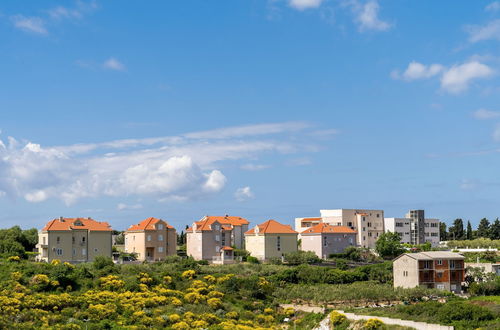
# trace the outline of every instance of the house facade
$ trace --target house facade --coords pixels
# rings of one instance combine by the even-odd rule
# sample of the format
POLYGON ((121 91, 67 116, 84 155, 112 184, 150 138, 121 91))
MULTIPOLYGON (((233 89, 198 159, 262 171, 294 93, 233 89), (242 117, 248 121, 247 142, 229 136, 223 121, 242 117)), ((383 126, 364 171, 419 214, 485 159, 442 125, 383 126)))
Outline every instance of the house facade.
POLYGON ((464 257, 458 253, 443 251, 428 251, 430 252, 411 253, 407 253, 400 256, 394 260, 393 265, 394 287, 411 288, 419 286, 444 290, 452 291, 457 293, 461 292, 461 286, 465 276, 464 257))
POLYGON ((320 223, 326 223, 335 226, 345 226, 357 231, 356 244, 361 247, 370 248, 374 248, 378 238, 384 231, 384 210, 354 209, 334 209, 332 210, 320 210, 320 217, 302 218, 296 218, 295 223, 295 230, 300 233, 306 229, 314 226, 320 223))
POLYGON ((164 259, 167 256, 176 255, 177 237, 176 230, 165 221, 161 219, 150 217, 135 225, 130 226, 124 233, 125 243, 125 252, 130 253, 134 253, 137 255, 137 259, 143 261, 155 261, 164 259))
POLYGON ((197 260, 206 260, 218 262, 224 256, 227 261, 231 255, 228 248, 233 246, 240 249, 245 248, 244 232, 248 230, 249 221, 241 217, 225 215, 227 216, 205 216, 199 221, 193 223, 186 231, 186 235, 187 255, 192 257, 197 260), (222 251, 226 251, 222 257, 222 251))
POLYGON ((404 218, 384 218, 384 226, 386 232, 395 232, 400 234, 401 240, 402 243, 415 244, 422 244, 428 242, 433 246, 439 245, 440 238, 439 231, 440 223, 439 219, 429 218, 425 218, 424 210, 410 210, 405 216, 404 218))
POLYGON ((99 222, 89 218, 65 218, 61 217, 50 221, 39 231, 39 240, 36 246, 38 253, 36 260, 50 262, 55 259, 65 262, 77 263, 93 261, 96 256, 101 256, 112 257, 112 230, 110 226, 107 222, 99 222))
POLYGON ((304 251, 312 251, 320 258, 326 259, 330 254, 337 253, 342 253, 348 246, 356 246, 356 231, 347 226, 335 226, 325 223, 320 223, 303 231, 299 234, 299 238, 301 241, 301 245, 300 249, 304 251))
POLYGON ((298 250, 297 244, 298 234, 291 226, 282 224, 274 220, 269 220, 256 226, 245 233, 246 250, 254 257, 258 258, 260 260, 267 260, 271 258, 279 258, 290 252, 294 252, 298 250))

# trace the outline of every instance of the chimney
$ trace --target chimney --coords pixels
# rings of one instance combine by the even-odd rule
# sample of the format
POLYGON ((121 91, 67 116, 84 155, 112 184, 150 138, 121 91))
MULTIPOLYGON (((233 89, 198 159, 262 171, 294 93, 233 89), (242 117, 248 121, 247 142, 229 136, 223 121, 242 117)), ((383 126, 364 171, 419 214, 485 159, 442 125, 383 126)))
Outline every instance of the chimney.
POLYGON ((65 221, 63 217, 61 216, 59 219, 60 222, 64 222, 65 221))

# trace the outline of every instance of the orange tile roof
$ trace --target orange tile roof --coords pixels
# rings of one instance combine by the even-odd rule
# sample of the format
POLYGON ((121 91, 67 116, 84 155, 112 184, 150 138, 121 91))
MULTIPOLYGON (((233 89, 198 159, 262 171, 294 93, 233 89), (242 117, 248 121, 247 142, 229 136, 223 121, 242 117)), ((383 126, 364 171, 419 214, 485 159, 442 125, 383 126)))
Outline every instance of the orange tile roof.
MULTIPOLYGON (((264 234, 268 233, 269 234, 288 234, 286 233, 295 234, 299 234, 295 231, 294 231, 290 225, 285 225, 271 219, 261 224, 257 225, 259 234, 263 233, 264 234)), ((255 230, 256 228, 255 227, 245 233, 245 235, 252 235, 256 234, 255 230)))
POLYGON ((152 230, 156 229, 154 225, 161 221, 165 223, 165 226, 169 229, 175 229, 165 221, 161 219, 151 217, 142 221, 138 224, 130 226, 127 230, 128 231, 152 230))
POLYGON ((304 218, 301 220, 302 222, 307 221, 320 221, 323 219, 320 217, 316 217, 318 218, 304 218))
POLYGON ((64 231, 76 229, 84 229, 92 231, 112 231, 111 226, 106 222, 99 222, 94 220, 90 218, 60 218, 49 221, 41 231, 64 231))
POLYGON ((234 249, 233 248, 228 246, 224 246, 223 248, 222 246, 222 250, 230 251, 234 249))
POLYGON ((326 223, 320 223, 303 231, 301 234, 313 234, 328 233, 349 234, 356 234, 356 231, 346 226, 334 226, 330 224, 326 223))
MULTIPOLYGON (((212 230, 210 226, 216 221, 223 225, 227 226, 222 226, 224 230, 229 230, 233 229, 229 226, 240 226, 249 224, 248 220, 240 217, 234 216, 206 216, 199 221, 195 222, 197 226, 197 231, 208 231, 212 230)), ((192 227, 189 227, 185 232, 192 232, 192 227)))

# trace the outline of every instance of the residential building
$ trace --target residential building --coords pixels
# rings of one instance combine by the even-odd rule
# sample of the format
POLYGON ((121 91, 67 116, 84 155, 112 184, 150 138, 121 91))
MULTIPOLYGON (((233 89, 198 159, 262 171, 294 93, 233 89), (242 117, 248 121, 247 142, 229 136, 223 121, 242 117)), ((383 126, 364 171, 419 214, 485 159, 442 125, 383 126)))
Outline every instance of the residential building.
POLYGON ((187 255, 192 257, 197 260, 219 261, 222 257, 231 257, 222 251, 230 251, 227 249, 223 250, 224 247, 235 247, 240 249, 245 247, 244 233, 248 230, 249 221, 241 217, 225 215, 226 216, 205 216, 199 221, 193 223, 191 227, 186 230, 187 255))
POLYGON ((69 262, 76 263, 93 261, 96 256, 101 256, 112 257, 112 230, 110 226, 107 222, 99 222, 89 218, 65 218, 61 217, 50 221, 39 231, 39 240, 36 246, 38 253, 37 260, 42 261, 50 262, 56 258, 64 262, 69 262))
POLYGON ((346 226, 335 226, 325 223, 320 223, 303 231, 299 234, 299 238, 301 241, 300 249, 304 251, 312 251, 319 257, 325 259, 331 254, 336 253, 342 253, 347 247, 356 245, 356 231, 346 226))
POLYGON ((354 209, 335 209, 331 210, 320 210, 320 217, 304 218, 296 218, 295 223, 295 230, 300 233, 306 229, 321 223, 327 223, 334 226, 345 226, 349 227, 357 232, 356 243, 359 246, 367 248, 374 248, 376 240, 384 231, 384 211, 382 210, 354 209))
POLYGON ((452 291, 457 293, 461 291, 461 286, 465 276, 464 257, 457 253, 445 251, 428 251, 430 252, 410 253, 403 254, 394 260, 393 265, 394 287, 411 288, 419 286, 444 290, 452 291))
POLYGON ((267 260, 271 258, 279 258, 290 252, 294 252, 298 250, 298 233, 292 229, 291 225, 285 225, 273 220, 269 220, 256 226, 245 233, 246 249, 252 256, 257 258, 260 260, 267 260))
POLYGON ((439 231, 440 221, 437 219, 425 218, 424 210, 410 210, 404 218, 385 218, 384 221, 385 232, 395 232, 400 234, 402 243, 415 244, 422 244, 426 242, 430 242, 432 246, 438 246, 440 240, 439 231))
POLYGON ((130 226, 124 233, 125 243, 125 252, 130 253, 134 253, 137 255, 137 259, 143 261, 145 260, 150 261, 162 260, 167 256, 176 255, 177 237, 176 230, 165 221, 161 219, 150 217, 135 225, 130 226))
POLYGON ((484 273, 492 273, 496 275, 496 276, 500 276, 500 263, 486 263, 477 262, 473 263, 465 263, 466 270, 468 268, 477 268, 481 269, 484 273))

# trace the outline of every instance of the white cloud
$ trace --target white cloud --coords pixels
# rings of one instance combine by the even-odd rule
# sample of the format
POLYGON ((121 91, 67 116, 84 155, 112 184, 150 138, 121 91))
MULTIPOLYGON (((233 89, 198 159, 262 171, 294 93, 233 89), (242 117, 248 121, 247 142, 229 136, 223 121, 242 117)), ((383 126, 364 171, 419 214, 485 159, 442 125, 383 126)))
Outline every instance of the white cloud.
POLYGON ((347 5, 351 6, 352 10, 355 15, 355 21, 358 23, 359 29, 361 32, 369 30, 382 31, 386 31, 390 29, 392 25, 386 22, 381 20, 378 16, 379 11, 380 7, 377 0, 369 0, 363 4, 356 0, 347 1, 347 5))
POLYGON ((479 109, 473 112, 473 117, 476 119, 482 120, 498 118, 500 117, 500 111, 493 111, 485 109, 479 109))
POLYGON ((269 165, 258 164, 254 164, 248 163, 250 164, 245 164, 241 166, 241 169, 249 171, 257 171, 266 169, 270 167, 269 165))
POLYGON ((22 15, 16 15, 11 18, 13 23, 15 27, 26 32, 28 32, 47 36, 48 32, 45 26, 45 22, 41 18, 37 17, 26 17, 22 15))
POLYGON ((460 189, 465 190, 472 190, 478 187, 478 182, 474 180, 464 179, 461 181, 460 188, 460 189))
POLYGON ((79 10, 75 9, 70 9, 62 6, 58 6, 54 8, 53 8, 48 11, 49 16, 53 19, 59 20, 62 19, 69 19, 73 18, 80 19, 82 16, 82 14, 79 10))
POLYGON ((500 10, 500 1, 494 1, 486 6, 485 9, 486 11, 490 11, 494 12, 500 10))
POLYGON ((250 125, 239 126, 220 129, 204 131, 186 134, 185 137, 197 139, 224 139, 228 138, 261 135, 275 134, 287 132, 295 132, 310 127, 309 123, 301 122, 285 122, 281 123, 273 123, 250 125))
POLYGON ((303 10, 313 8, 317 8, 321 5, 324 0, 289 0, 288 2, 289 6, 299 10, 303 10))
POLYGON ((486 65, 476 61, 473 61, 462 64, 453 66, 444 72, 441 79, 441 88, 451 93, 459 93, 467 90, 469 85, 471 81, 478 79, 486 78, 492 76, 494 72, 490 67, 486 65))
POLYGON ((123 203, 119 203, 117 206, 117 210, 121 211, 126 210, 133 210, 142 209, 143 207, 143 205, 141 204, 133 204, 131 205, 123 203))
POLYGON ((7 145, 0 141, 0 190, 10 197, 21 197, 30 202, 39 202, 49 199, 59 199, 70 205, 83 198, 141 196, 148 196, 162 200, 184 200, 208 196, 223 190, 228 178, 218 169, 221 162, 257 159, 260 154, 284 154, 308 152, 318 150, 303 142, 307 137, 307 132, 297 131, 297 126, 284 123, 276 125, 282 128, 270 130, 267 124, 255 125, 254 129, 247 128, 245 138, 240 136, 235 140, 230 132, 237 132, 238 128, 227 128, 219 130, 226 133, 227 139, 206 139, 204 134, 193 133, 182 136, 118 140, 94 144, 86 144, 46 147, 33 143, 22 144, 10 136, 7 145), (263 139, 264 132, 271 134, 287 134, 282 138, 277 135, 272 139, 263 139), (197 139, 193 136, 204 137, 197 139))
POLYGON ((494 141, 499 142, 500 142, 500 124, 497 124, 497 125, 493 133, 493 137, 494 141))
POLYGON ((469 41, 473 43, 486 40, 500 40, 500 19, 497 19, 490 22, 485 25, 469 25, 464 28, 469 34, 469 41))
POLYGON ((255 197, 254 194, 249 186, 245 186, 247 187, 238 188, 235 193, 235 198, 239 201, 241 202, 246 201, 255 197))
POLYGON ((411 81, 421 79, 427 79, 437 75, 441 73, 444 69, 443 65, 437 64, 425 65, 415 61, 411 61, 406 70, 401 75, 396 71, 392 76, 396 79, 403 79, 407 81, 411 81))
POLYGON ((103 67, 106 69, 118 71, 124 71, 125 69, 125 68, 124 64, 119 61, 115 58, 111 57, 113 58, 110 58, 103 63, 103 67))

